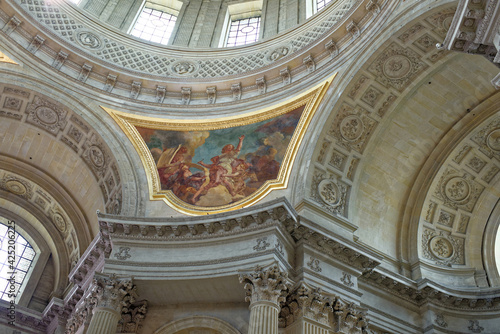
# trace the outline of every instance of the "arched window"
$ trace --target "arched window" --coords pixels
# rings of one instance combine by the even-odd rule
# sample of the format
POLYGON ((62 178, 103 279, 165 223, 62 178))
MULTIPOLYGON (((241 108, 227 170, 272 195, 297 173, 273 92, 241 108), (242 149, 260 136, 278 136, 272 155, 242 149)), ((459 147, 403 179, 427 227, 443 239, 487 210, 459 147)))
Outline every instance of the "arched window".
POLYGON ((36 252, 27 240, 20 234, 16 230, 15 222, 1 218, 0 223, 0 299, 8 301, 17 301, 19 292, 22 291, 23 283, 26 282, 32 267, 36 252))
POLYGON ((240 3, 228 5, 225 21, 225 29, 220 37, 222 37, 220 46, 226 47, 230 47, 243 45, 253 43, 258 41, 260 36, 260 32, 262 8, 262 0, 255 1, 245 1, 240 3))
POLYGON ((167 1, 160 4, 154 1, 147 1, 144 5, 135 22, 135 23, 130 31, 130 34, 145 40, 167 45, 174 29, 175 25, 182 3, 183 2, 173 0, 171 1, 167 1))

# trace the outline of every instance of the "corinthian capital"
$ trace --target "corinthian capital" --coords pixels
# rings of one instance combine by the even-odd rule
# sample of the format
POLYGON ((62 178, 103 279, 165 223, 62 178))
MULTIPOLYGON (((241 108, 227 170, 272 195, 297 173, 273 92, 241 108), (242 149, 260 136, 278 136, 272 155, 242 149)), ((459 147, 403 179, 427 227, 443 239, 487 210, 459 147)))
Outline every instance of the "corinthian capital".
POLYGON ((309 287, 302 283, 289 294, 285 303, 281 310, 280 317, 280 326, 285 327, 292 324, 293 322, 301 317, 305 317, 319 322, 328 326, 329 322, 330 314, 333 314, 333 309, 332 305, 334 301, 333 297, 322 293, 320 288, 309 287))
POLYGON ((133 284, 130 278, 117 277, 115 274, 107 275, 96 273, 94 277, 93 284, 98 299, 97 306, 110 308, 119 312, 120 312, 126 298, 128 302, 137 296, 136 292, 136 288, 133 284))
POLYGON ((245 283, 244 287, 247 291, 245 300, 250 302, 250 304, 261 301, 266 301, 278 304, 285 301, 284 293, 288 290, 290 285, 288 282, 288 273, 280 271, 277 265, 273 265, 275 266, 265 269, 259 266, 257 266, 254 273, 239 275, 240 283, 245 283))

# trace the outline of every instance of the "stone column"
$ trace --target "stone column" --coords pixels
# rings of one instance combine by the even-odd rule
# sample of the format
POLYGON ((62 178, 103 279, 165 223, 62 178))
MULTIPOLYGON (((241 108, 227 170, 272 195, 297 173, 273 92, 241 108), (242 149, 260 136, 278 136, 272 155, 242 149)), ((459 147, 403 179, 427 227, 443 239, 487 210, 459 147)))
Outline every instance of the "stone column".
POLYGON ((267 269, 257 267, 255 273, 250 274, 240 275, 240 282, 245 284, 245 288, 247 291, 247 296, 245 300, 250 302, 250 318, 248 334, 278 334, 278 317, 280 310, 280 302, 286 301, 283 294, 287 289, 287 274, 280 271, 277 265, 267 269))
POLYGON ((116 334, 118 323, 121 317, 121 308, 126 295, 128 295, 135 289, 130 278, 118 278, 115 276, 108 276, 96 273, 94 278, 93 287, 97 293, 97 302, 93 310, 93 315, 86 333, 89 334, 116 334))

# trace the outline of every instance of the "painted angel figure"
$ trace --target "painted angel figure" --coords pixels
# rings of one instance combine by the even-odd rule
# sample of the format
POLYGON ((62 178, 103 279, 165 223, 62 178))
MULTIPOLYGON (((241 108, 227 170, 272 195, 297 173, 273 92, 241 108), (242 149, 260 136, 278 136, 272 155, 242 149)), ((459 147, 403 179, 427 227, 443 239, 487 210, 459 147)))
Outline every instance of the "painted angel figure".
POLYGON ((239 142, 236 148, 232 144, 228 144, 223 147, 220 155, 211 158, 212 164, 207 164, 201 161, 197 163, 209 169, 210 181, 203 184, 193 197, 192 202, 195 203, 203 191, 217 186, 223 184, 232 196, 236 196, 233 186, 227 178, 235 176, 232 173, 232 163, 237 159, 240 152, 245 135, 239 136, 239 142))

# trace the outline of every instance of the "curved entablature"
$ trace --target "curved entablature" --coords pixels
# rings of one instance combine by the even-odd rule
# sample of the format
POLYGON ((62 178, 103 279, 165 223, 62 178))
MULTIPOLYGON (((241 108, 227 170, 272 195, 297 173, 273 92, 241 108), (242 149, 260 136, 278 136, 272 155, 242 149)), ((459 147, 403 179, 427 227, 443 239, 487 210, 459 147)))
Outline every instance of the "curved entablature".
POLYGON ((376 2, 365 0, 357 2, 348 12, 344 8, 339 15, 334 6, 323 11, 304 25, 281 36, 243 48, 249 56, 241 56, 241 48, 222 50, 212 50, 166 49, 135 41, 90 22, 80 22, 74 9, 69 4, 39 3, 28 6, 14 2, 2 2, 0 18, 3 22, 2 33, 8 36, 2 43, 7 52, 16 53, 21 62, 28 64, 36 57, 43 65, 37 69, 44 72, 55 69, 60 80, 71 78, 72 84, 84 87, 87 94, 95 95, 93 90, 98 89, 101 94, 108 94, 113 98, 125 99, 133 104, 135 100, 149 103, 151 107, 165 106, 172 107, 189 104, 200 107, 216 103, 234 104, 241 100, 257 101, 267 92, 280 95, 284 91, 296 91, 298 87, 306 85, 313 79, 312 72, 318 73, 313 78, 327 77, 349 59, 350 53, 361 49, 369 43, 371 37, 379 28, 384 20, 397 5, 397 1, 376 2), (54 12, 69 23, 62 25, 56 22, 53 28, 51 18, 37 17, 39 11, 54 12), (23 20, 11 14, 15 10, 22 10, 31 19, 23 20), (146 44, 149 51, 144 51, 146 44))

